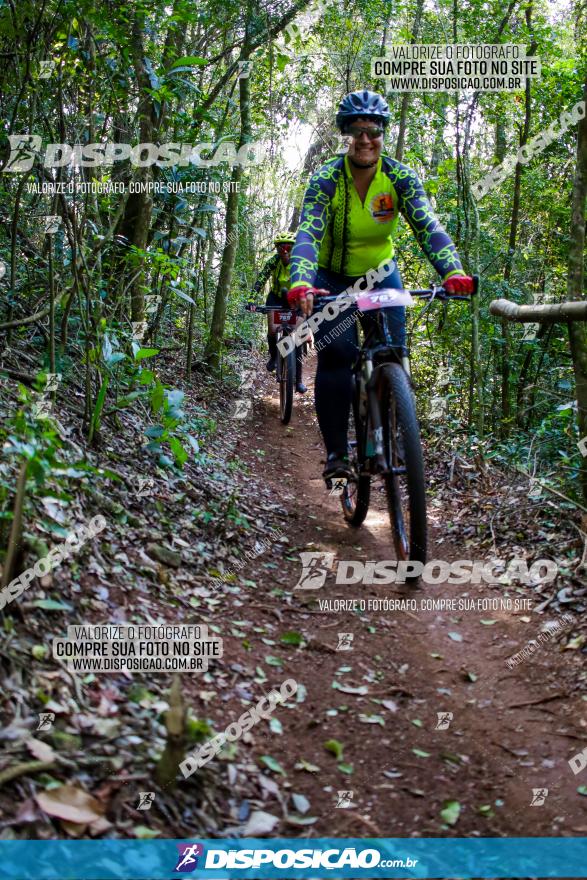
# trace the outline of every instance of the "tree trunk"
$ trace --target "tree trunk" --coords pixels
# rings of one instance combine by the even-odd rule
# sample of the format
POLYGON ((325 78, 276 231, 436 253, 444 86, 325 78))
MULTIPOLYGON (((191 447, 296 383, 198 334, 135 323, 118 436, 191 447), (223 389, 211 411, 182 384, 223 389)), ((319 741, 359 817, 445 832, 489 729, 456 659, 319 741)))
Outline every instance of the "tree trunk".
MULTIPOLYGON (((465 123, 462 155, 460 160, 464 225, 464 234, 462 244, 463 264, 471 274, 479 274, 479 219, 476 201, 472 194, 469 153, 471 142, 471 128, 476 100, 474 96, 465 115, 465 123)), ((481 379, 481 366, 479 333, 480 315, 480 293, 472 298, 471 307, 471 333, 470 342, 468 403, 467 422, 470 428, 475 425, 479 438, 484 434, 484 388, 481 379)))
POLYGON ((204 323, 208 326, 209 318, 209 293, 211 289, 210 282, 212 278, 213 266, 215 250, 214 245, 214 215, 210 214, 208 226, 208 244, 202 272, 202 287, 204 303, 204 323))
MULTIPOLYGON (((502 438, 507 437, 511 428, 510 377, 511 340, 509 322, 505 319, 502 323, 502 337, 503 341, 501 365, 501 428, 500 433, 502 438)), ((523 166, 517 162, 515 172, 513 202, 507 254, 504 269, 504 283, 509 284, 511 277, 514 253, 516 248, 520 206, 521 190, 521 183, 523 166)), ((520 133, 519 144, 520 149, 527 143, 531 120, 531 80, 527 78, 525 90, 525 115, 523 128, 520 133)), ((533 5, 531 1, 526 8, 525 14, 528 31, 532 35, 532 17, 533 5)), ((533 55, 536 50, 537 44, 533 35, 528 55, 533 55)))
MULTIPOLYGON (((585 203, 587 195, 587 120, 585 116, 578 123, 576 167, 573 189, 567 287, 567 297, 573 301, 582 298, 584 277, 585 219, 585 203)), ((580 440, 587 436, 587 323, 583 321, 571 321, 568 326, 576 385, 577 401, 577 418, 580 440)), ((587 500, 587 458, 583 456, 580 476, 584 500, 587 500)), ((584 86, 583 100, 587 102, 587 79, 584 86)))
MULTIPOLYGON (((238 240, 238 226, 239 184, 242 174, 242 165, 234 165, 231 177, 231 188, 227 198, 226 215, 226 236, 218 284, 216 292, 210 334, 205 353, 205 360, 213 371, 219 371, 226 318, 227 305, 231 284, 238 240)), ((239 79, 241 130, 239 141, 239 148, 251 141, 250 88, 248 76, 239 79)), ((249 6, 244 44, 241 58, 245 61, 249 57, 251 10, 249 6)))
MULTIPOLYGON (((305 181, 309 178, 314 170, 314 163, 315 159, 321 152, 323 144, 320 140, 315 140, 309 147, 304 158, 304 163, 301 175, 301 179, 305 181)), ((288 229, 293 232, 296 231, 299 224, 302 207, 302 202, 300 201, 294 207, 288 229)))
POLYGON ((435 101, 435 114, 441 117, 435 124, 436 129, 431 157, 430 168, 430 176, 433 177, 437 176, 439 166, 442 159, 444 150, 446 149, 444 139, 446 124, 446 111, 449 101, 448 93, 441 93, 435 101))
MULTIPOLYGON (((154 139, 155 123, 155 113, 152 99, 149 93, 151 85, 144 62, 145 55, 143 35, 143 18, 138 14, 134 18, 132 28, 131 48, 134 70, 139 92, 139 102, 138 111, 140 135, 140 143, 152 143, 154 139)), ((141 251, 146 250, 152 213, 153 202, 152 195, 147 191, 139 191, 130 194, 117 234, 125 237, 130 245, 141 251)), ((144 254, 138 254, 138 269, 135 263, 125 274, 133 278, 130 288, 131 300, 131 321, 140 323, 144 318, 144 297, 145 281, 144 254)), ((139 167, 135 180, 141 190, 151 178, 151 167, 139 167)))
MULTIPOLYGON (((527 425, 529 416, 527 387, 534 356, 534 349, 530 347, 525 356, 518 376, 516 400, 516 424, 519 429, 523 429, 525 422, 527 425)), ((544 323, 539 326, 536 336, 536 340, 542 340, 546 335, 548 331, 552 329, 552 325, 544 323)))
POLYGON ((495 128, 495 135, 494 156, 497 164, 501 164, 505 158, 507 150, 507 145, 505 124, 504 117, 500 115, 495 128))
MULTIPOLYGON (((405 138, 409 106, 411 98, 411 92, 406 92, 402 97, 398 135, 396 147, 395 158, 398 161, 403 161, 405 146, 405 138)), ((423 8, 423 0, 416 0, 416 7, 412 32, 411 45, 416 44, 419 37, 423 8)))

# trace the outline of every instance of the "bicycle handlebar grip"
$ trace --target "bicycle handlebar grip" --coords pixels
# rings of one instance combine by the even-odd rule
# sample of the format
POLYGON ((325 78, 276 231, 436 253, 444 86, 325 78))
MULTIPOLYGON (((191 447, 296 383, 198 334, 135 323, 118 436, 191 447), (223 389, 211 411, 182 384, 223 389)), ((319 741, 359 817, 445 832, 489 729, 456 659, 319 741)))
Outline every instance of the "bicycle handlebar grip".
POLYGON ((479 275, 474 275, 472 276, 473 280, 473 289, 471 295, 473 296, 477 294, 479 287, 479 275))

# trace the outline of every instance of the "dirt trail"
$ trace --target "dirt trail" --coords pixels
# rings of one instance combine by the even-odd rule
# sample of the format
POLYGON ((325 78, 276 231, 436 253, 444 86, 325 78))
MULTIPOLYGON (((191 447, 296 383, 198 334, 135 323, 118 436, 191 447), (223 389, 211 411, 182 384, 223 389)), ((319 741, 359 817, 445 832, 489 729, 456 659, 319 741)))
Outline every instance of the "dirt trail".
MULTIPOLYGON (((465 612, 320 610, 324 600, 406 599, 399 586, 337 586, 330 571, 321 590, 298 590, 301 551, 330 552, 339 560, 378 561, 394 558, 384 496, 375 488, 368 518, 359 530, 345 525, 338 498, 329 496, 321 478, 323 452, 314 414, 312 366, 307 367, 309 393, 296 399, 291 426, 280 425, 275 383, 253 354, 249 357, 259 376, 251 415, 245 420, 230 419, 233 402, 218 403, 215 385, 187 388, 186 409, 218 421, 222 428, 206 441, 206 454, 179 476, 158 477, 153 490, 137 493, 134 480, 152 468, 131 415, 123 439, 102 450, 99 465, 116 467, 124 480, 110 499, 95 491, 91 511, 74 508, 79 522, 104 509, 108 514, 107 537, 91 547, 77 577, 68 569, 33 586, 22 603, 24 623, 0 645, 5 678, 0 772, 37 754, 38 738, 56 750, 52 774, 22 775, 0 788, 0 822, 24 837, 84 836, 86 826, 66 827, 42 813, 34 797, 44 787, 65 781, 83 787, 101 802, 108 821, 97 832, 116 836, 156 834, 161 837, 268 836, 376 837, 585 835, 587 828, 587 770, 573 776, 567 760, 587 746, 582 642, 571 646, 553 638, 529 660, 510 670, 504 661, 525 646, 555 614, 528 610, 465 612), (153 769, 166 740, 163 719, 171 675, 99 675, 83 684, 35 648, 74 623, 206 623, 223 640, 224 654, 204 675, 181 675, 182 694, 201 739, 211 735, 203 721, 219 733, 272 689, 293 678, 300 692, 193 776, 160 790, 153 769), (245 551, 270 525, 286 535, 245 563, 245 551), (56 711, 55 730, 37 734, 38 711, 56 711), (149 814, 136 809, 140 790, 156 790, 155 804, 149 814), (549 789, 544 804, 530 807, 534 789, 549 789), (351 650, 339 650, 339 633, 353 634, 351 650), (453 713, 447 728, 438 729, 438 713, 453 713), (217 592, 211 579, 225 573, 228 581, 217 592)), ((499 555, 513 558, 533 533, 554 541, 548 506, 530 502, 532 529, 524 529, 521 484, 499 485, 494 476, 476 478, 474 492, 445 482, 446 464, 429 454, 430 559, 487 559, 485 533, 518 542, 499 555)), ((544 603, 550 596, 533 594, 530 587, 440 584, 423 588, 414 598, 507 598, 544 603)), ((549 554, 542 543, 532 558, 549 554)))
MULTIPOLYGON (((268 652, 282 659, 283 678, 293 678, 307 688, 307 698, 294 709, 277 709, 284 734, 255 740, 254 753, 272 755, 288 774, 284 787, 307 796, 315 823, 298 831, 302 834, 344 836, 518 836, 583 835, 587 829, 586 800, 576 790, 586 779, 572 774, 567 761, 587 744, 584 698, 575 684, 578 659, 560 651, 554 639, 518 667, 509 670, 504 661, 539 633, 545 617, 528 610, 448 612, 320 611, 319 599, 403 598, 400 586, 336 586, 331 573, 320 591, 293 590, 302 570, 299 551, 332 551, 337 559, 375 561, 394 558, 383 494, 376 489, 367 521, 358 531, 344 524, 338 499, 327 494, 320 476, 323 454, 313 408, 313 369, 309 367, 306 398, 296 397, 291 425, 284 429, 277 417, 277 398, 272 381, 263 379, 267 394, 256 401, 254 417, 234 450, 256 471, 261 467, 266 481, 289 512, 290 553, 269 571, 258 557, 254 578, 266 586, 248 611, 277 643, 275 647, 244 650, 239 639, 225 639, 225 655, 256 667, 268 652), (306 644, 300 648, 281 646, 276 633, 299 631, 306 644), (460 804, 458 819, 451 826, 439 815, 448 800, 460 804), (336 650, 340 632, 353 634, 352 651, 336 650), (544 804, 530 807, 534 789, 549 789, 544 804), (338 760, 323 744, 336 739, 345 749, 338 760), (436 729, 439 711, 453 713, 448 729, 436 729), (337 807, 338 791, 352 791, 350 808, 337 807), (333 683, 366 690, 361 696, 333 688, 333 683), (321 769, 315 772, 294 768, 300 759, 321 769), (352 765, 353 773, 340 772, 339 763, 352 765)), ((415 598, 460 597, 530 599, 530 608, 536 604, 528 588, 439 584, 420 589, 415 598)), ((466 547, 450 543, 444 510, 431 502, 429 559, 485 558, 469 540, 466 547)), ((297 835, 293 826, 279 825, 273 833, 297 835)))

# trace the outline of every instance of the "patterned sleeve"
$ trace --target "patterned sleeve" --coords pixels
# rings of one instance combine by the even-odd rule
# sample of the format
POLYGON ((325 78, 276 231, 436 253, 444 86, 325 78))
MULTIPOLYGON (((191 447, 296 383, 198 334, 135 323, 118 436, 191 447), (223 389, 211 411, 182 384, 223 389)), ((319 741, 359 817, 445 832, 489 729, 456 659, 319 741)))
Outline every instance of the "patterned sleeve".
POLYGON ((340 160, 331 160, 319 169, 312 177, 304 196, 300 222, 291 258, 290 281, 291 289, 300 286, 312 286, 318 269, 318 257, 323 237, 330 221, 332 210, 331 204, 340 170, 340 160))
POLYGON ((461 262, 454 243, 437 218, 415 171, 400 163, 395 163, 397 166, 391 175, 399 200, 399 208, 412 230, 420 246, 443 281, 452 275, 464 274, 461 262))
POLYGON ((259 292, 264 286, 276 267, 280 255, 274 254, 266 263, 259 274, 253 288, 254 292, 259 292))

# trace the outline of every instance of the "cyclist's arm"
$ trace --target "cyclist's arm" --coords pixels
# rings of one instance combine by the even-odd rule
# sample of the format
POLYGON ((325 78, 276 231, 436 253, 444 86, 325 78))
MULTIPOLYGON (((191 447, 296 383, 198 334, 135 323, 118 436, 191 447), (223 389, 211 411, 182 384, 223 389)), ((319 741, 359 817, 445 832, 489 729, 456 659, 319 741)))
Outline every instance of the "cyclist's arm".
POLYGON ((444 282, 449 277, 465 274, 454 243, 437 218, 416 172, 403 165, 403 170, 409 173, 394 180, 394 186, 399 198, 399 208, 412 230, 420 246, 444 282))
POLYGON ((323 237, 330 221, 332 210, 331 203, 336 184, 332 177, 326 179, 321 168, 317 173, 312 176, 304 197, 300 221, 295 244, 292 250, 290 266, 290 292, 296 288, 307 288, 313 286, 318 267, 318 257, 323 237))
POLYGON ((280 258, 278 254, 274 254, 266 263, 261 270, 253 287, 254 293, 259 293, 264 287, 267 281, 272 275, 280 258))

